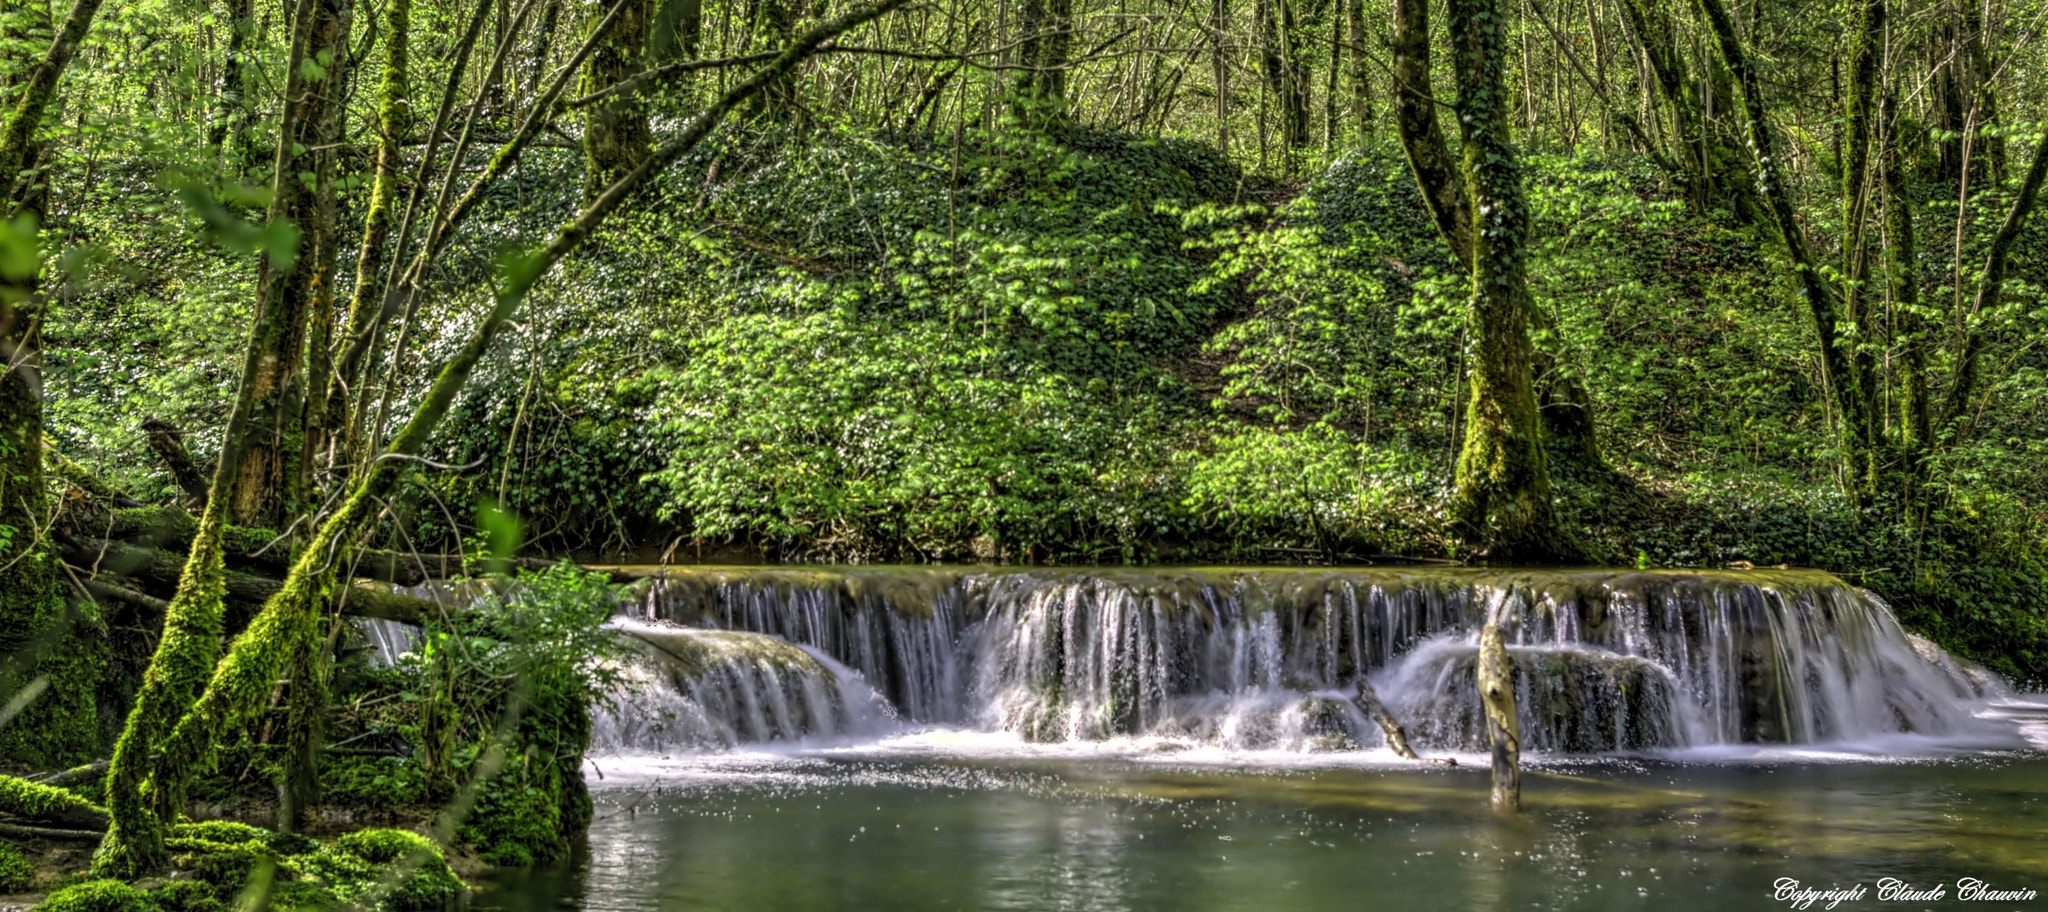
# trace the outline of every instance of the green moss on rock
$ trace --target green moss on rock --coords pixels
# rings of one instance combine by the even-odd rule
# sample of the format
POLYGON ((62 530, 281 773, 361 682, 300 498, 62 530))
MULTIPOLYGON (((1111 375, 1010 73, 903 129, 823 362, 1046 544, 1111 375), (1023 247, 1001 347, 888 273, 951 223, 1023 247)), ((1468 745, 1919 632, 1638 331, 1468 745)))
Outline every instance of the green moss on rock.
POLYGON ((223 912, 228 907, 219 897, 214 887, 202 881, 190 879, 180 879, 167 882, 150 891, 152 897, 165 912, 223 912))
POLYGON ((29 890, 34 880, 34 867, 14 846, 0 842, 0 894, 20 893, 29 890))
POLYGON ((468 889, 449 866, 438 845, 417 833, 393 829, 370 829, 347 834, 308 858, 298 867, 304 872, 322 880, 340 901, 391 912, 430 912, 453 907, 468 889))
POLYGON ((99 879, 84 882, 54 892, 34 908, 32 912, 161 912, 161 908, 149 894, 124 882, 110 879, 99 879))

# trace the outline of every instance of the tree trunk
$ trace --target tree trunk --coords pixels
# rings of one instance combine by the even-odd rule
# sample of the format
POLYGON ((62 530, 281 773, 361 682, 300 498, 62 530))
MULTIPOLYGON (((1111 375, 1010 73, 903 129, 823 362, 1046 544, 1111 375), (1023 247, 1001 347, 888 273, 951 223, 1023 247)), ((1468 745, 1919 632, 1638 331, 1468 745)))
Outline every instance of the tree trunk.
MULTIPOLYGON (((168 606, 158 644, 111 758, 107 787, 111 824, 92 866, 96 876, 135 878, 159 872, 169 863, 163 843, 166 824, 184 809, 181 789, 145 788, 164 739, 201 693, 220 651, 226 589, 223 534, 248 455, 261 441, 266 418, 272 431, 282 406, 285 383, 278 361, 299 357, 279 342, 288 336, 303 339, 303 311, 295 315, 284 304, 283 293, 302 256, 283 263, 266 256, 259 284, 259 299, 245 347, 243 368, 206 505, 176 591, 168 606), (295 316, 302 325, 288 325, 295 316)), ((327 0, 297 0, 287 74, 284 115, 274 159, 280 176, 270 212, 271 225, 278 225, 310 191, 292 168, 295 138, 307 137, 304 116, 326 77, 339 77, 339 65, 324 70, 303 66, 316 40, 336 47, 339 22, 327 0)))
MULTIPOLYGON (((1869 152, 1873 141, 1872 118, 1879 53, 1886 33, 1886 0, 1865 0, 1850 52, 1851 81, 1845 107, 1841 155, 1841 174, 1843 257, 1843 321, 1852 339, 1865 337, 1868 332, 1858 331, 1872 322, 1864 318, 1865 285, 1868 269, 1867 220, 1872 174, 1869 168, 1869 152)), ((1861 452, 1873 453, 1879 437, 1875 384, 1869 356, 1852 346, 1847 356, 1852 388, 1861 393, 1861 425, 1850 429, 1861 452)))
MULTIPOLYGON (((0 729, 0 763, 41 766, 67 765, 87 759, 100 748, 95 693, 105 648, 105 632, 93 630, 97 617, 76 617, 57 593, 57 560, 46 534, 51 523, 44 479, 41 327, 47 301, 40 286, 40 250, 35 228, 15 223, 0 229, 16 235, 6 240, 36 252, 26 265, 0 273, 0 700, 29 699, 16 720, 0 729)), ((21 97, 0 128, 0 186, 8 187, 6 209, 36 219, 36 182, 23 183, 16 176, 34 164, 38 130, 62 74, 76 54, 98 6, 98 0, 79 0, 41 57, 7 61, 8 81, 21 97)), ((49 33, 47 5, 28 10, 27 32, 49 33)))
POLYGON ((1470 209, 1461 177, 1453 161, 1437 115, 1437 105, 1431 77, 1430 32, 1430 0, 1394 0, 1394 32, 1390 45, 1393 77, 1392 102, 1398 135, 1427 207, 1439 232, 1461 260, 1469 264, 1471 246, 1470 209))
POLYGON ((1371 104, 1371 87, 1370 62, 1367 52, 1369 46, 1363 0, 1338 0, 1345 3, 1346 21, 1349 41, 1350 77, 1353 99, 1351 115, 1359 125, 1361 139, 1372 134, 1376 120, 1371 104))
POLYGON ((226 7, 230 29, 227 51, 222 61, 221 82, 217 93, 212 125, 209 130, 209 143, 217 152, 225 148, 238 170, 252 165, 251 108, 247 94, 245 67, 256 28, 255 12, 252 0, 228 0, 226 7))
POLYGON ((317 0, 305 7, 306 22, 295 22, 296 40, 304 49, 293 56, 313 65, 296 67, 285 99, 289 109, 274 158, 276 175, 268 221, 298 226, 297 254, 287 264, 264 259, 257 291, 257 324, 267 330, 260 340, 262 353, 246 382, 252 391, 251 420, 240 427, 247 449, 232 490, 234 519, 243 525, 281 529, 301 500, 302 419, 307 387, 305 364, 308 331, 317 299, 327 294, 321 249, 334 229, 331 187, 335 115, 342 104, 347 53, 346 15, 351 5, 345 0, 317 0))
POLYGON ((1468 378, 1470 393, 1464 439, 1458 462, 1452 516, 1462 539, 1479 554, 1494 559, 1548 559, 1574 552, 1557 520, 1532 378, 1525 272, 1528 211, 1522 192, 1518 153, 1508 136, 1504 68, 1505 23, 1494 0, 1452 0, 1450 29, 1459 91, 1456 107, 1464 143, 1464 175, 1471 194, 1471 295, 1466 322, 1472 357, 1468 378))
MULTIPOLYGON (((652 139, 646 103, 639 93, 620 93, 591 106, 586 115, 584 142, 587 170, 585 199, 593 199, 619 178, 633 171, 649 155, 652 139)), ((599 43, 586 64, 586 91, 595 92, 642 72, 652 10, 652 0, 627 0, 618 16, 599 38, 599 43)))
POLYGON ((1279 106, 1284 172, 1294 174, 1301 154, 1310 143, 1308 84, 1308 75, 1294 0, 1257 0, 1255 11, 1257 18, 1262 73, 1279 106))
POLYGON ((1900 343, 1899 378, 1900 441, 1905 452, 1909 504, 1919 479, 1920 462, 1930 439, 1932 422, 1926 379, 1928 325, 1920 311, 1912 195, 1899 142, 1895 99, 1888 96, 1884 101, 1882 122, 1887 125, 1880 155, 1885 199, 1886 247, 1893 330, 1900 343))
POLYGON ((411 0, 388 0, 385 12, 385 64, 377 95, 379 141, 372 186, 359 243, 353 290, 343 323, 342 354, 327 378, 320 432, 310 443, 314 452, 327 451, 321 461, 330 467, 352 461, 356 447, 346 439, 346 429, 353 426, 349 412, 350 392, 363 382, 362 357, 367 348, 366 342, 381 314, 396 193, 403 164, 403 143, 411 125, 409 65, 411 0))
POLYGON ((1513 666, 1505 647, 1504 636, 1498 623, 1490 621, 1482 628, 1476 672, 1492 753, 1491 805, 1495 811, 1512 813, 1520 810, 1519 751, 1519 719, 1513 679, 1513 666))
POLYGON ((1052 126, 1064 121, 1066 74, 1072 43, 1072 0, 1022 0, 1018 8, 1019 58, 1020 71, 1012 88, 1012 113, 1021 123, 1041 127, 1052 126))

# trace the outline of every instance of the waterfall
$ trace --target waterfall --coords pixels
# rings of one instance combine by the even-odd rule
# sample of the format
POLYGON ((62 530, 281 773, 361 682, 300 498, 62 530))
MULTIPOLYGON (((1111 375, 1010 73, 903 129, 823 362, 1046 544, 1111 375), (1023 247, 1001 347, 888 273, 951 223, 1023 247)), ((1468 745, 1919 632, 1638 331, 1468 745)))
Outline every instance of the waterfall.
MULTIPOLYGON (((1905 633, 1882 600, 1824 573, 1809 571, 1623 571, 1619 570, 844 568, 675 568, 643 590, 630 616, 702 631, 746 632, 809 651, 819 664, 840 663, 835 680, 860 680, 908 724, 1009 732, 1027 740, 1058 742, 1158 736, 1236 747, 1302 749, 1379 745, 1381 738, 1346 699, 1358 675, 1372 679, 1420 746, 1440 750, 1477 749, 1481 738, 1471 672, 1478 626, 1490 617, 1509 630, 1526 745, 1534 750, 1580 752, 1734 744, 1816 744, 1898 735, 1955 736, 1980 724, 1965 701, 1998 694, 2002 681, 1905 633)), ((721 743, 784 739, 838 727, 758 715, 734 672, 723 672, 723 697, 697 678, 694 705, 726 721, 693 723, 698 740, 721 743)))
POLYGON ((894 711, 853 670, 819 652, 765 634, 680 628, 668 625, 622 622, 614 625, 634 648, 635 657, 618 668, 621 686, 613 699, 594 714, 592 748, 601 752, 681 752, 728 748, 743 744, 884 734, 895 727, 894 711))

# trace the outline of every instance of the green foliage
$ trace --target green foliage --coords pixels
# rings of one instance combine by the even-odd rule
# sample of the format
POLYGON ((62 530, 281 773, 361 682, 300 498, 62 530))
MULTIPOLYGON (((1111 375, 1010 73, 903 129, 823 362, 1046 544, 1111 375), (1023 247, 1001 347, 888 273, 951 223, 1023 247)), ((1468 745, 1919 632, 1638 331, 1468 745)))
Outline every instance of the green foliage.
POLYGON ((34 912, 159 912, 159 906, 147 893, 122 881, 106 879, 88 881, 61 889, 51 894, 34 907, 34 912))
POLYGON ((27 860, 15 846, 7 843, 0 843, 0 894, 8 894, 24 892, 33 887, 35 871, 32 863, 27 860))
POLYGON ((603 626, 616 610, 616 596, 606 577, 563 564, 484 590, 452 628, 428 627, 420 648, 407 657, 414 684, 404 697, 419 707, 419 758, 428 781, 448 784, 476 779, 480 770, 496 766, 481 782, 474 809, 459 828, 458 838, 487 862, 523 865, 563 857, 588 824, 590 806, 581 775, 582 756, 590 738, 590 707, 607 698, 613 673, 603 659, 617 655, 618 642, 603 626))

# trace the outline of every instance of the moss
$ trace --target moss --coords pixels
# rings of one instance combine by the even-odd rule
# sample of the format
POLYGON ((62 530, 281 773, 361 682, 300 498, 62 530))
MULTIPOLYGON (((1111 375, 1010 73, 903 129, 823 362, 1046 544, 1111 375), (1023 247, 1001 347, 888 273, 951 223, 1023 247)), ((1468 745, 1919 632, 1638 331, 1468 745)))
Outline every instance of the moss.
POLYGON ((371 757, 338 755, 326 758, 322 765, 320 786, 323 799, 330 804, 384 807, 408 807, 426 805, 434 800, 425 771, 418 763, 403 757, 371 757))
POLYGON ((253 873, 264 863, 279 861, 277 855, 258 841, 234 843, 172 839, 167 845, 178 868, 193 879, 211 887, 217 897, 225 901, 230 900, 249 884, 253 873))
POLYGON ((34 866, 13 846, 6 843, 0 843, 0 894, 7 894, 24 892, 30 889, 34 881, 34 866))
POLYGON ((88 881, 56 891, 35 907, 32 912, 160 912, 160 907, 150 895, 135 887, 120 881, 108 878, 88 881))
POLYGON ((112 825, 94 860, 93 871, 104 876, 140 877, 161 870, 165 862, 163 808, 183 803, 160 794, 146 796, 143 789, 150 776, 150 760, 185 710, 199 695, 218 656, 223 627, 225 576, 222 534, 226 519, 225 498, 215 498, 203 513, 179 587, 170 603, 159 642, 111 759, 107 788, 112 825))
POLYGON ((468 889, 453 872, 438 845, 420 834, 394 829, 368 829, 344 835, 303 863, 300 869, 321 879, 338 900, 391 912, 428 912, 453 907, 468 889))
POLYGON ((170 838, 232 844, 253 841, 264 841, 270 834, 267 830, 239 822, 222 820, 186 822, 172 826, 169 831, 170 838))
POLYGON ((213 886, 201 881, 189 879, 180 879, 167 882, 150 891, 151 896, 165 912, 225 912, 227 905, 219 897, 213 886))
POLYGON ((0 775, 0 813, 36 820, 74 823, 92 821, 104 817, 106 811, 91 802, 66 789, 34 783, 12 776, 0 775))

